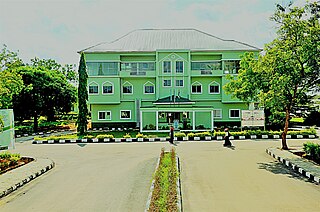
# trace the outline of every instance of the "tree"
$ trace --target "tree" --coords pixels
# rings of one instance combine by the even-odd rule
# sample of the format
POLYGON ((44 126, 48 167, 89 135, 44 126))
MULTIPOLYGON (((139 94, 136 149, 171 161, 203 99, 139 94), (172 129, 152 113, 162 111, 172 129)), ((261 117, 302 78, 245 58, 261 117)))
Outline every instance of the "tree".
POLYGON ((22 90, 23 86, 23 84, 22 77, 14 71, 11 71, 8 69, 5 70, 0 72, 0 107, 1 109, 5 109, 12 108, 12 99, 13 95, 17 94, 22 90))
POLYGON ((237 78, 229 77, 230 81, 225 87, 226 91, 236 97, 244 101, 254 101, 258 100, 264 107, 271 110, 271 112, 285 112, 285 122, 282 137, 282 149, 288 149, 286 138, 289 125, 290 115, 293 106, 303 104, 308 100, 307 96, 311 90, 319 89, 320 83, 319 73, 320 67, 320 32, 319 17, 320 5, 316 2, 307 4, 301 8, 290 5, 286 8, 278 5, 275 14, 270 18, 278 24, 277 38, 265 46, 264 51, 264 55, 260 55, 257 61, 251 52, 244 55, 240 63, 241 69, 237 78))
POLYGON ((25 86, 19 93, 13 96, 13 103, 15 114, 16 119, 30 119, 32 116, 34 120, 34 130, 36 133, 38 126, 38 119, 40 115, 47 116, 49 120, 51 116, 55 114, 56 111, 61 112, 70 112, 72 104, 76 101, 76 90, 73 86, 69 84, 64 76, 60 72, 56 71, 47 71, 32 67, 25 66, 17 69, 17 73, 21 75, 25 86))
POLYGON ((19 58, 17 53, 12 51, 8 50, 6 45, 3 45, 3 48, 0 53, 0 71, 7 70, 11 70, 15 68, 19 67, 23 65, 23 61, 19 58))
POLYGON ((43 68, 49 71, 58 71, 62 73, 69 81, 75 81, 77 78, 77 74, 75 70, 75 65, 73 64, 66 64, 63 66, 54 60, 52 59, 40 59, 36 57, 33 59, 31 59, 31 63, 29 65, 36 68, 43 68))
POLYGON ((78 95, 78 100, 79 112, 77 122, 77 130, 79 135, 83 135, 87 129, 87 125, 88 121, 87 120, 88 112, 87 103, 88 99, 87 82, 88 77, 86 69, 86 64, 84 54, 82 51, 79 64, 79 72, 78 70, 79 76, 78 95))

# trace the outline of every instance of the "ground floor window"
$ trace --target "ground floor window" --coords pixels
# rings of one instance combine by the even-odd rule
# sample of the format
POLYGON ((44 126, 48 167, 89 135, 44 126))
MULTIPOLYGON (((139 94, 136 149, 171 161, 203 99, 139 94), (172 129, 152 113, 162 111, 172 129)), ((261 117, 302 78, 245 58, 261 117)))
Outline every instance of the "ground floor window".
POLYGON ((213 117, 216 118, 222 118, 222 110, 220 109, 214 109, 213 112, 213 117))
POLYGON ((131 119, 131 111, 129 110, 121 110, 120 113, 120 119, 131 119))
POLYGON ((111 120, 111 111, 99 111, 98 114, 98 120, 111 120))
POLYGON ((240 110, 238 109, 230 109, 229 112, 229 118, 240 118, 240 110))

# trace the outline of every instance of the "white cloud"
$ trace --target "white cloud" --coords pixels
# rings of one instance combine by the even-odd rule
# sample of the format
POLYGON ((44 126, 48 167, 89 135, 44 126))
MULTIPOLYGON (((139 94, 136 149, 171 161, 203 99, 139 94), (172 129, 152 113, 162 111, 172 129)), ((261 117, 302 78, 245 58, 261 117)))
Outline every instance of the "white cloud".
MULTIPOLYGON (((196 1, 188 0, 134 0, 80 1, 74 0, 62 1, 26 1, 6 1, 0 0, 2 11, 0 15, 0 42, 6 44, 10 50, 20 50, 20 55, 25 62, 34 57, 47 58, 52 58, 62 63, 78 63, 79 57, 77 51, 95 44, 106 41, 112 41, 135 29, 144 28, 195 28, 226 39, 234 39, 262 47, 265 42, 271 41, 273 34, 272 24, 268 19, 274 10, 275 0, 268 1, 262 0, 207 0, 196 1)), ((284 0, 277 1, 281 4, 284 0)))

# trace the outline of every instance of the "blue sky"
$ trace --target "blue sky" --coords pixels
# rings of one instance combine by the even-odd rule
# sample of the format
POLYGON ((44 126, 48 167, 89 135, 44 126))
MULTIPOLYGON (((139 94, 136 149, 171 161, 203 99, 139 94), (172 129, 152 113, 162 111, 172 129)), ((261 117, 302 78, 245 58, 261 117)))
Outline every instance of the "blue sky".
MULTIPOLYGON (((6 44, 11 51, 19 51, 19 56, 26 62, 35 57, 56 59, 59 63, 79 64, 79 57, 77 51, 101 42, 110 42, 135 29, 148 28, 194 28, 225 39, 232 39, 247 43, 261 48, 275 37, 275 24, 268 19, 274 12, 276 3, 288 4, 289 0, 91 0, 0 0, 0 44, 6 44)), ((304 0, 294 0, 296 5, 303 5, 304 0)))

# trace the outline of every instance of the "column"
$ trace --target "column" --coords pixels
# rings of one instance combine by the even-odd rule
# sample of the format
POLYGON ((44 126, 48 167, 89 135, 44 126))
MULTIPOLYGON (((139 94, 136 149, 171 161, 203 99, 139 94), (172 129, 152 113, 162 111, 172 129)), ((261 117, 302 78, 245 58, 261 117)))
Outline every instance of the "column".
POLYGON ((193 121, 192 123, 193 127, 192 125, 193 131, 195 131, 195 111, 192 111, 193 115, 192 113, 193 119, 192 117, 193 121))
POLYGON ((156 131, 158 131, 158 120, 159 114, 158 116, 159 112, 160 111, 156 111, 156 131))

